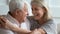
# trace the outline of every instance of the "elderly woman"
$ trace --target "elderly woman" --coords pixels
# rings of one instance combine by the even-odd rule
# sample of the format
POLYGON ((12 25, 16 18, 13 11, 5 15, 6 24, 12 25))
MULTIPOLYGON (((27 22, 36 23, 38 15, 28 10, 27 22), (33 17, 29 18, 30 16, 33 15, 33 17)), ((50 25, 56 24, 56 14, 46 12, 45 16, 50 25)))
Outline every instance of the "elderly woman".
POLYGON ((31 3, 33 16, 27 18, 29 19, 31 23, 30 23, 31 25, 30 30, 31 28, 32 32, 31 34, 56 34, 56 24, 55 23, 49 14, 48 11, 47 5, 44 3, 44 0, 32 0, 31 3))
POLYGON ((26 2, 22 0, 11 0, 9 4, 9 11, 7 15, 4 15, 0 16, 0 25, 1 23, 0 27, 1 25, 3 26, 1 27, 0 28, 0 34, 14 34, 21 33, 19 34, 24 33, 28 33, 32 31, 25 29, 24 29, 20 27, 21 23, 23 23, 25 20, 27 16, 27 12, 28 14, 27 9, 28 11, 27 6, 28 6, 26 2))

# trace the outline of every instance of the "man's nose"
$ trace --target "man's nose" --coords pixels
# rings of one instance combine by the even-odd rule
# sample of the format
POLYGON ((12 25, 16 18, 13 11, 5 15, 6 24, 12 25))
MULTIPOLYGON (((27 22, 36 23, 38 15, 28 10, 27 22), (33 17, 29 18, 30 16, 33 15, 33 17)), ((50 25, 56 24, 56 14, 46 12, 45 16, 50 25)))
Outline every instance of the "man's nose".
POLYGON ((29 15, 27 11, 26 14, 27 15, 29 15))
POLYGON ((27 15, 29 15, 28 12, 27 15))
POLYGON ((28 12, 25 12, 25 15, 28 15, 28 12))

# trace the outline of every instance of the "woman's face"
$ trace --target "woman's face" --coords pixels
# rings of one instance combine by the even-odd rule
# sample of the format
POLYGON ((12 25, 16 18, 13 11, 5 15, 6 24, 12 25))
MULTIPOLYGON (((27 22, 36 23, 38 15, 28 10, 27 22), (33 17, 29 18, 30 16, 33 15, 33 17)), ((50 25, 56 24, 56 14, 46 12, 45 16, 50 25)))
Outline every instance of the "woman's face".
POLYGON ((44 11, 41 7, 36 5, 37 4, 32 4, 32 12, 35 18, 35 19, 39 20, 37 19, 41 19, 44 13, 44 11))

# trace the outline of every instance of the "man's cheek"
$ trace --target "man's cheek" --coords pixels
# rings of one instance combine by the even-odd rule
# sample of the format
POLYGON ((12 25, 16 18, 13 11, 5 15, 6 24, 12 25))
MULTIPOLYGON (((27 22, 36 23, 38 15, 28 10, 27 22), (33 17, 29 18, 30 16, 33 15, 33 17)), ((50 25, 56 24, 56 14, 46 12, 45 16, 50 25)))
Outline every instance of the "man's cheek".
POLYGON ((23 15, 22 13, 19 14, 21 18, 23 15))

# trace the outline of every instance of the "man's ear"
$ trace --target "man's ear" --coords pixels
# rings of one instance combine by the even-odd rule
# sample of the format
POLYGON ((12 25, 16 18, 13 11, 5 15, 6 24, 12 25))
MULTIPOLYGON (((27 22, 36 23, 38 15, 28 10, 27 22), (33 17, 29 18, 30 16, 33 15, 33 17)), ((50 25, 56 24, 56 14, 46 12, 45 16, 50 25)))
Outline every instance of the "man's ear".
POLYGON ((19 11, 17 9, 16 8, 15 13, 17 16, 19 11))

